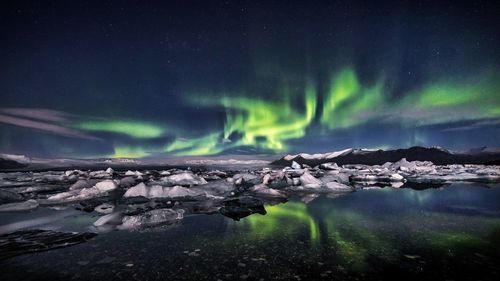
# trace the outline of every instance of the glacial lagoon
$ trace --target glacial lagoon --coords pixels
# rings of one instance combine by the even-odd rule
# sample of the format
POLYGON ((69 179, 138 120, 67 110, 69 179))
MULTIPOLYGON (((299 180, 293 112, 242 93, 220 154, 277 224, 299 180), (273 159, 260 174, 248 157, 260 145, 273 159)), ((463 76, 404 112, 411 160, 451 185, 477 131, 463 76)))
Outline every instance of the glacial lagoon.
MULTIPOLYGON (((295 194, 285 202, 265 202, 265 214, 257 213, 235 220, 216 212, 186 214, 183 218, 159 226, 137 230, 118 230, 102 231, 74 245, 18 255, 1 259, 0 280, 317 280, 384 280, 397 277, 407 280, 497 280, 500 268, 500 184, 464 183, 453 183, 440 186, 419 185, 419 189, 405 188, 373 187, 343 194, 295 194)), ((41 207, 29 213, 0 213, 1 229, 18 228, 25 224, 27 228, 67 232, 92 233, 91 226, 100 217, 94 212, 82 212, 71 206, 59 207, 41 207)))

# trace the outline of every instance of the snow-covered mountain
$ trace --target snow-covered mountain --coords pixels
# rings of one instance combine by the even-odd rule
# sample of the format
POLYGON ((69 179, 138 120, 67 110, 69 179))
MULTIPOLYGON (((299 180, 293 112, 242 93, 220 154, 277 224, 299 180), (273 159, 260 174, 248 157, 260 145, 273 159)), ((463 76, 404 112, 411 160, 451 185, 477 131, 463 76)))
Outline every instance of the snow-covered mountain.
POLYGON ((320 154, 307 154, 303 153, 294 155, 287 155, 271 163, 274 165, 285 166, 290 166, 294 161, 300 164, 306 164, 310 166, 315 166, 323 163, 334 162, 341 165, 346 164, 356 164, 379 165, 389 162, 395 162, 405 157, 409 161, 430 161, 437 165, 450 164, 492 164, 497 163, 500 159, 500 150, 491 148, 484 148, 462 152, 454 152, 438 147, 433 147, 429 148, 423 147, 413 147, 406 149, 386 150, 354 149, 350 148, 339 151, 320 154))

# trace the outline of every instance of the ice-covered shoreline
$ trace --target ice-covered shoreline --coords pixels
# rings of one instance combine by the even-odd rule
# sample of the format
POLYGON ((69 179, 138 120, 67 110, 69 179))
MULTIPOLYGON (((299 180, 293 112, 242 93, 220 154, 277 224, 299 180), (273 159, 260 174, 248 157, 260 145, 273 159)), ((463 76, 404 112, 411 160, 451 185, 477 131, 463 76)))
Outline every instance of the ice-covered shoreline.
POLYGON ((201 214, 220 214, 236 221, 253 214, 266 215, 266 205, 274 205, 286 202, 292 197, 298 198, 307 204, 322 195, 332 198, 348 195, 358 190, 378 188, 412 188, 416 185, 427 187, 445 186, 455 182, 480 182, 486 185, 500 183, 500 166, 470 165, 436 165, 428 161, 408 161, 404 158, 396 162, 379 165, 338 165, 334 163, 326 163, 313 167, 295 162, 287 167, 268 166, 257 168, 251 165, 224 170, 214 168, 196 169, 133 170, 116 171, 111 168, 104 170, 78 170, 31 172, 14 172, 0 173, 0 214, 10 217, 14 212, 16 220, 0 225, 0 241, 26 239, 28 244, 41 239, 48 244, 43 247, 29 248, 28 252, 64 246, 57 240, 61 237, 73 242, 65 245, 84 242, 99 233, 115 230, 130 231, 158 229, 175 226, 186 217, 201 214), (79 230, 83 233, 71 232, 67 233, 39 230, 43 226, 74 215, 90 216, 91 220, 79 230))
POLYGON ((326 163, 313 167, 292 162, 291 167, 279 168, 270 166, 259 169, 241 170, 207 170, 194 171, 187 169, 150 170, 117 172, 112 169, 92 171, 72 170, 65 171, 0 173, 0 212, 30 211, 40 206, 54 207, 71 205, 83 211, 99 213, 103 215, 94 226, 101 229, 109 228, 130 229, 153 226, 157 224, 176 222, 192 212, 186 206, 190 205, 199 212, 218 213, 237 219, 255 212, 261 212, 261 207, 266 203, 277 203, 285 201, 294 194, 322 193, 324 194, 343 195, 358 189, 385 186, 396 188, 403 187, 408 183, 442 184, 455 181, 492 182, 500 182, 500 167, 479 165, 436 165, 428 161, 408 161, 404 158, 399 161, 380 165, 338 165, 334 163, 326 163))

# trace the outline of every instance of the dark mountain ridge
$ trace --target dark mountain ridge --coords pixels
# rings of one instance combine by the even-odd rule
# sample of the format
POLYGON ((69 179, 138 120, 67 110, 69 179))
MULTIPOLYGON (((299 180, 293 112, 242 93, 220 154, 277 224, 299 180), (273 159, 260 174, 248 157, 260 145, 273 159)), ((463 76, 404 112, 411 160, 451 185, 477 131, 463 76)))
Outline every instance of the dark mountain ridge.
POLYGON ((285 166, 290 166, 294 161, 300 164, 306 164, 312 167, 324 163, 333 162, 339 165, 351 164, 381 165, 387 162, 396 162, 405 157, 409 161, 430 161, 437 165, 456 164, 494 164, 500 162, 500 153, 495 150, 479 150, 478 152, 460 153, 455 153, 439 148, 432 147, 430 148, 416 146, 405 149, 387 150, 365 150, 353 149, 347 150, 339 155, 334 157, 329 157, 332 153, 310 155, 308 154, 288 155, 271 163, 272 165, 285 166))

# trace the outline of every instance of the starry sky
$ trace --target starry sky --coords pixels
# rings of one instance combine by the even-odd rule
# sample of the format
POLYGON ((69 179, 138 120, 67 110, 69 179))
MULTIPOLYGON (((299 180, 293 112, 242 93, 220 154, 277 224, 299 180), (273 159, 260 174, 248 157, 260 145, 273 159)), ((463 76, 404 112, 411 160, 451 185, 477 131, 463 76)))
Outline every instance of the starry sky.
POLYGON ((0 9, 0 62, 0 152, 42 157, 66 157, 85 158, 108 157, 152 158, 228 154, 277 154, 299 152, 325 152, 349 147, 386 149, 414 146, 439 146, 457 150, 485 146, 500 146, 500 10, 494 1, 354 1, 215 1, 2 1, 0 9))

